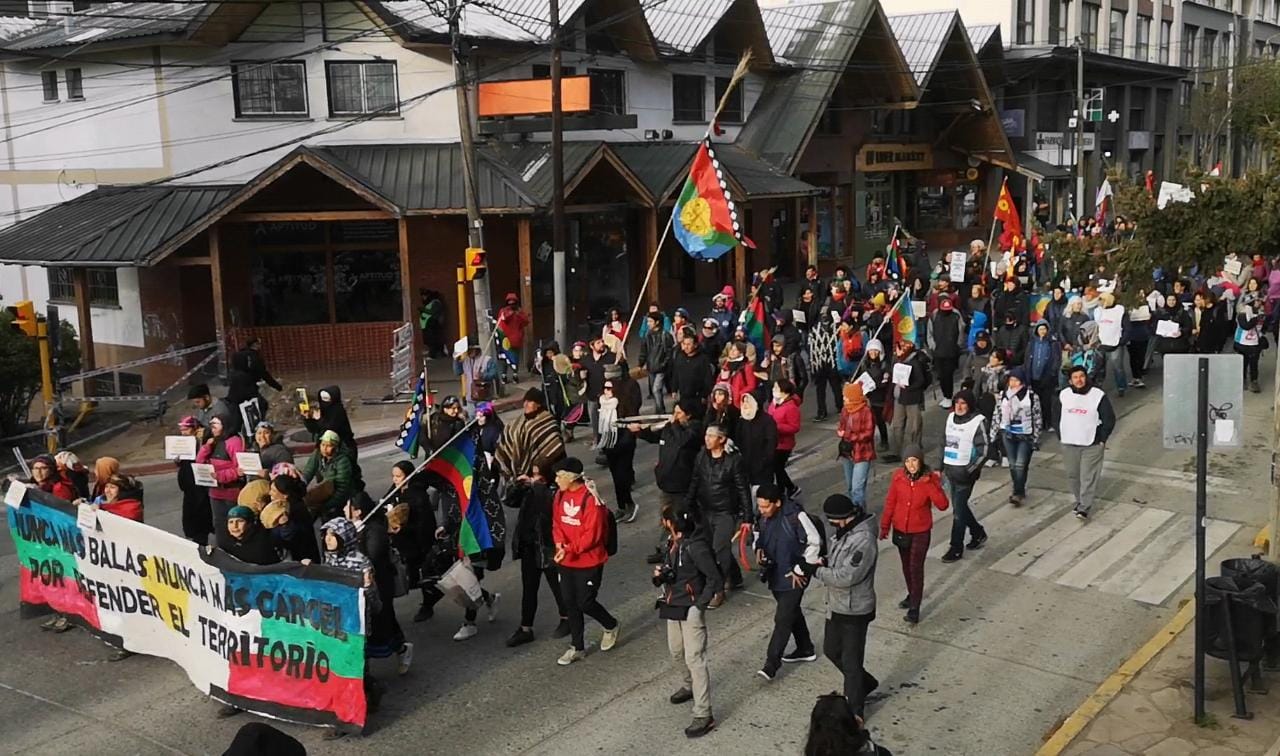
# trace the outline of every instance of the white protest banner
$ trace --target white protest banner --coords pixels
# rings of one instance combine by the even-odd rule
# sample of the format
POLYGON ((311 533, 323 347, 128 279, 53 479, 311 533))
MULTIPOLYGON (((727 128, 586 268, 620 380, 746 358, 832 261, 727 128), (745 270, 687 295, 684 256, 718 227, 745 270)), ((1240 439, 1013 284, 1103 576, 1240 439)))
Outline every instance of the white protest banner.
POLYGON ((239 452, 235 454, 237 466, 244 475, 256 475, 263 470, 260 454, 253 452, 239 452))
POLYGON ((1180 328, 1177 322, 1172 320, 1159 320, 1156 325, 1156 333, 1157 337, 1178 338, 1181 336, 1180 328))
POLYGON ((165 459, 174 460, 195 460, 198 448, 196 436, 169 435, 165 437, 165 459))
POLYGON ((1164 209, 1169 202, 1182 203, 1189 202, 1193 197, 1192 191, 1187 187, 1183 185, 1171 182, 1162 182, 1158 191, 1157 204, 1158 209, 1164 209))
POLYGON ((102 511, 93 512, 95 526, 81 527, 75 507, 39 490, 29 490, 22 506, 9 512, 9 529, 17 552, 19 600, 26 607, 49 607, 114 646, 171 660, 181 667, 196 688, 217 700, 264 716, 358 732, 367 718, 364 690, 365 606, 361 573, 329 567, 291 563, 263 566, 245 564, 219 550, 207 553, 193 542, 151 526, 102 511))
POLYGON ((218 485, 213 464, 195 463, 191 467, 195 484, 200 486, 209 487, 215 487, 218 485))
POLYGON ((912 372, 912 365, 905 363, 897 363, 893 365, 892 380, 895 385, 906 387, 909 383, 912 372))

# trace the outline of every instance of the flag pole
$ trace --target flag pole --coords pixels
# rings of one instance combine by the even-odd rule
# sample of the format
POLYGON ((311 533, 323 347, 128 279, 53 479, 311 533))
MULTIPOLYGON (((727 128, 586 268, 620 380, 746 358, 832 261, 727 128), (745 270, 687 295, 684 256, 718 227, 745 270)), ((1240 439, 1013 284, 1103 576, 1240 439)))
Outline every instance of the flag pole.
MULTIPOLYGON (((625 351, 626 340, 631 335, 636 318, 656 266, 659 255, 672 227, 674 218, 674 207, 656 247, 641 287, 637 295, 635 304, 628 319, 614 364, 620 362, 625 351)), ((743 53, 710 121, 701 141, 709 138, 720 114, 726 105, 730 94, 747 72, 752 58, 750 48, 743 53)), ((662 198, 656 198, 659 206, 662 198)))
MULTIPOLYGON (((994 243, 995 232, 997 220, 993 212, 993 217, 987 246, 985 251, 986 259, 983 274, 986 275, 989 269, 989 265, 991 258, 991 250, 994 243)), ((1002 180, 1001 189, 997 197, 997 203, 999 202, 999 198, 1003 196, 1007 187, 1007 175, 1002 180)))
POLYGON ((381 498, 376 506, 359 521, 362 526, 377 510, 382 508, 392 497, 404 489, 410 480, 418 474, 435 458, 446 448, 465 433, 476 423, 477 419, 473 417, 462 428, 443 444, 426 457, 404 480, 381 498))

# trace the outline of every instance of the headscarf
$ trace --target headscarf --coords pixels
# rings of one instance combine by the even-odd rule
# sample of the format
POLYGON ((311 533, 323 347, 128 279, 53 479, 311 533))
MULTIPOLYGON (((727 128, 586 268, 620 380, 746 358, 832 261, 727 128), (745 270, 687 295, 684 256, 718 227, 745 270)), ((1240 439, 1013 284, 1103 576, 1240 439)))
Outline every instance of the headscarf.
POLYGON ((99 457, 94 464, 94 492, 98 494, 102 493, 103 488, 110 479, 119 473, 120 465, 118 459, 111 457, 99 457))
POLYGON ((855 382, 845 384, 842 391, 843 393, 844 409, 851 413, 856 413, 867 407, 867 401, 864 394, 862 384, 855 382))
POLYGON ((335 517, 324 524, 321 532, 332 532, 338 540, 338 550, 330 551, 326 548, 323 554, 323 561, 325 565, 361 572, 372 567, 370 560, 358 550, 358 535, 354 524, 345 518, 335 517))

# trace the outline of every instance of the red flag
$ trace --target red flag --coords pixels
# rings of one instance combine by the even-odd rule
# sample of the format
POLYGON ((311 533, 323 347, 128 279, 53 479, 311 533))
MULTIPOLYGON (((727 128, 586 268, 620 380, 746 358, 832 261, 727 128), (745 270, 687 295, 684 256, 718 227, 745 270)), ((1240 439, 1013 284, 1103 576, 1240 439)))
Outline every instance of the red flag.
POLYGON ((994 219, 1002 223, 1004 233, 1019 237, 1022 237, 1022 225, 1011 195, 1005 182, 1002 186, 995 208, 994 219))

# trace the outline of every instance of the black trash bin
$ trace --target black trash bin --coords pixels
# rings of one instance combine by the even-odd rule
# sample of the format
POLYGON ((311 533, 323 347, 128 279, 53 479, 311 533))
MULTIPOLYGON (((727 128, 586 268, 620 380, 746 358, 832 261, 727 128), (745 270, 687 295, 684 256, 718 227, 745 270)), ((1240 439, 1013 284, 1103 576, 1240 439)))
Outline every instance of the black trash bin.
POLYGON ((1268 638, 1273 634, 1277 609, 1275 601, 1261 582, 1227 577, 1213 577, 1206 580, 1205 603, 1205 654, 1227 661, 1230 669, 1237 718, 1250 718, 1244 699, 1243 680, 1247 677, 1251 682, 1251 692, 1265 693, 1260 664, 1268 638), (1249 664, 1248 669, 1242 674, 1240 664, 1249 664))
MULTIPOLYGON (((1245 589, 1256 583, 1263 585, 1268 596, 1280 606, 1280 566, 1262 559, 1256 558, 1235 558, 1223 560, 1220 565, 1222 577, 1232 578, 1240 589, 1245 589)), ((1269 669, 1280 668, 1280 611, 1274 615, 1274 621, 1268 634, 1264 664, 1269 669)))

